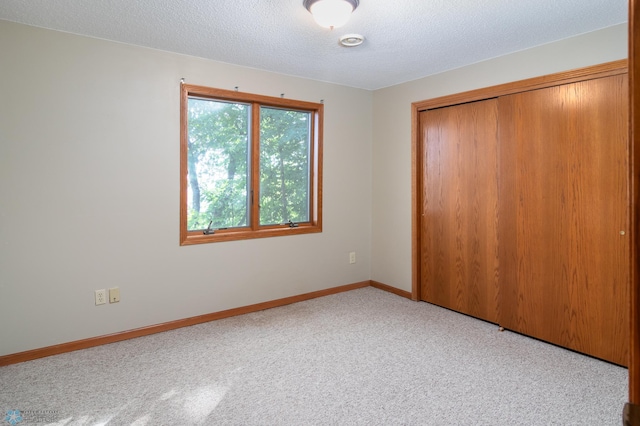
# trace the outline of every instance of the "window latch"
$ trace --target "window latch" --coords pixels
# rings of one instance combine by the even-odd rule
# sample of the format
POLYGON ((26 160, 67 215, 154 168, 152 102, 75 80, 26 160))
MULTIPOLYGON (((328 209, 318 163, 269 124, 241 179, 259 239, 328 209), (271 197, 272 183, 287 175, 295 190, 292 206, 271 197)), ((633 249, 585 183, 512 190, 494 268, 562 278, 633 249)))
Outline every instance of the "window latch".
POLYGON ((210 221, 208 226, 204 231, 203 229, 203 234, 206 235, 210 235, 215 233, 215 230, 211 228, 212 221, 210 221))
POLYGON ((289 227, 292 228, 298 227, 298 223, 293 223, 290 219, 288 222, 289 227))

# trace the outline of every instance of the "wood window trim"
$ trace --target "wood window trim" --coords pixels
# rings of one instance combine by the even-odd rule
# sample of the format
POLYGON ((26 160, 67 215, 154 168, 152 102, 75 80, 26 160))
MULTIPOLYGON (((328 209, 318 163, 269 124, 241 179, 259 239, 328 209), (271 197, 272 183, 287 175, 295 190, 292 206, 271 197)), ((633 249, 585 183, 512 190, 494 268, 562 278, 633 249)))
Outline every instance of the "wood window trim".
POLYGON ((628 73, 628 60, 624 59, 597 65, 494 86, 440 97, 412 103, 411 115, 411 194, 412 248, 411 252, 412 300, 417 301, 421 300, 420 287, 421 266, 420 253, 421 248, 420 229, 422 218, 421 209, 423 204, 421 175, 423 164, 423 151, 420 145, 420 112, 428 110, 487 99, 517 93, 603 77, 628 73))
MULTIPOLYGON (((315 233, 322 233, 322 210, 323 126, 324 104, 254 94, 181 83, 180 92, 180 233, 180 246, 218 242, 315 233), (248 103, 252 105, 252 129, 259 128, 260 116, 257 112, 261 106, 292 109, 311 112, 311 124, 310 177, 309 211, 310 217, 308 222, 302 222, 293 227, 286 225, 259 225, 258 205, 257 200, 259 196, 259 173, 251 173, 251 186, 254 196, 249 226, 241 228, 218 230, 213 234, 205 235, 200 231, 187 231, 187 213, 188 131, 188 100, 190 96, 226 101, 248 103)), ((253 131, 250 142, 252 152, 259 152, 260 132, 253 131)), ((251 155, 251 170, 259 170, 259 155, 251 155)))

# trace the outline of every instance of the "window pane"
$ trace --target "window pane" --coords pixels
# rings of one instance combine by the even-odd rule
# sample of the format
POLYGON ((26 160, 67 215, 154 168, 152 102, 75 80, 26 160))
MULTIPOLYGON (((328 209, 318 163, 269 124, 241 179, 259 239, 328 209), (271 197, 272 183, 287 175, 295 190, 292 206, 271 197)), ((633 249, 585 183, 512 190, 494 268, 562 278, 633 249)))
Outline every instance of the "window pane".
POLYGON ((245 104, 218 101, 189 97, 188 102, 188 161, 187 184, 188 188, 187 201, 187 230, 199 230, 207 228, 211 222, 211 229, 238 227, 245 227, 249 222, 249 173, 248 169, 249 141, 250 106, 245 104))
POLYGON ((310 133, 311 113, 305 112, 266 107, 261 107, 260 148, 260 225, 279 224, 291 222, 305 222, 309 221, 310 163, 310 133))

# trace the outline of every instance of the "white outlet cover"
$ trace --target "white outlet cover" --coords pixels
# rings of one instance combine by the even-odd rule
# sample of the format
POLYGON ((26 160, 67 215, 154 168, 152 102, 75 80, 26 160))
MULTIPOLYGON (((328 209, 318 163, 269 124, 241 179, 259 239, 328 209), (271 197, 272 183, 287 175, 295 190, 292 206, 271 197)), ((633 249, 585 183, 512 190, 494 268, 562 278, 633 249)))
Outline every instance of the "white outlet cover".
POLYGON ((95 305, 97 305, 106 304, 107 298, 106 290, 104 289, 100 289, 102 290, 95 290, 95 305))

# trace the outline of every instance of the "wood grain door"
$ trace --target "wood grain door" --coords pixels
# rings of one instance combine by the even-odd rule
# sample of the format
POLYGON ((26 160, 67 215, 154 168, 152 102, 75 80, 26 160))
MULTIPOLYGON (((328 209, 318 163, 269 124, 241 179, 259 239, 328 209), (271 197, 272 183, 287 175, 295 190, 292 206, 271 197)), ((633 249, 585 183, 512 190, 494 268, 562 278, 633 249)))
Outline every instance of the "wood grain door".
POLYGON ((618 75, 504 96, 499 101, 500 145, 500 303, 501 309, 500 324, 507 328, 622 365, 628 362, 629 239, 628 228, 628 148, 627 75, 618 75))
POLYGON ((498 103, 496 99, 481 101, 420 112, 420 124, 422 143, 422 189, 423 213, 421 223, 421 298, 425 301, 493 322, 498 321, 498 256, 497 233, 498 191, 498 103))

